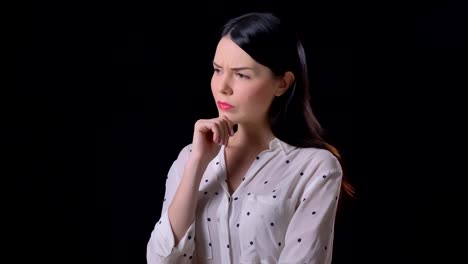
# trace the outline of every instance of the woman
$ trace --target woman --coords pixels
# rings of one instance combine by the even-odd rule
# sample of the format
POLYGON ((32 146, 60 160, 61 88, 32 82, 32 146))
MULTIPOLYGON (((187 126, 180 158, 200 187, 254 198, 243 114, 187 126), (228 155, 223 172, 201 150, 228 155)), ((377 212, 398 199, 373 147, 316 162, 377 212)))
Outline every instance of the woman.
POLYGON ((341 189, 346 187, 339 159, 335 150, 322 139, 320 126, 313 114, 310 105, 307 68, 303 47, 295 34, 277 17, 270 13, 250 13, 230 20, 222 29, 213 62, 214 71, 211 83, 213 96, 219 112, 219 117, 199 120, 195 123, 192 143, 183 148, 169 170, 161 217, 155 226, 147 246, 147 263, 331 263, 336 211, 341 189))

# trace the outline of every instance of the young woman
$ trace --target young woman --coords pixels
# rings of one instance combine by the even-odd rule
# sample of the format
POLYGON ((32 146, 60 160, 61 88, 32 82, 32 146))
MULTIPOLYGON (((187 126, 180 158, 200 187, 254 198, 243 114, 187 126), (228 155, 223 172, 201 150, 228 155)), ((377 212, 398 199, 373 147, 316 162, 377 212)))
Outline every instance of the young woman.
POLYGON ((321 263, 331 263, 334 233, 334 223, 341 189, 348 190, 336 150, 325 142, 321 135, 321 127, 311 111, 306 58, 302 45, 294 32, 276 16, 270 13, 250 13, 232 19, 223 26, 213 61, 214 72, 211 83, 213 96, 220 115, 216 118, 199 120, 195 123, 192 143, 182 149, 169 170, 161 217, 156 223, 147 246, 147 263, 321 263))

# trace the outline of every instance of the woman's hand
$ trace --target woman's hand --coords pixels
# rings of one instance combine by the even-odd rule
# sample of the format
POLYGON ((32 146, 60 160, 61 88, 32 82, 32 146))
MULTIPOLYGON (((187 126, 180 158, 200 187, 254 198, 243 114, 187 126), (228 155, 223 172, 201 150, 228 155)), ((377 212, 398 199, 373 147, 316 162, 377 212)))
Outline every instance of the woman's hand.
POLYGON ((198 159, 205 162, 210 162, 218 153, 220 151, 221 145, 227 145, 229 137, 234 135, 233 124, 226 116, 222 116, 217 118, 209 119, 202 119, 198 120, 195 124, 192 145, 192 150, 191 157, 198 159))

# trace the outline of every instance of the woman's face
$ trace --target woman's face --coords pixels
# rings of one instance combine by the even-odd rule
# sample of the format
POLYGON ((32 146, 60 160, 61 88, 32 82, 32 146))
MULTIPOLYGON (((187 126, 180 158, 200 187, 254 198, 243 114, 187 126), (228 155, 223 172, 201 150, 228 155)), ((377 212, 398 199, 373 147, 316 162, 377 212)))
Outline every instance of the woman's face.
POLYGON ((280 78, 275 78, 270 69, 258 63, 228 37, 224 37, 219 42, 215 54, 213 63, 214 71, 211 82, 212 92, 219 111, 219 115, 225 115, 232 121, 236 123, 254 123, 263 122, 266 120, 269 107, 275 95, 279 95, 281 91, 280 86, 280 78))

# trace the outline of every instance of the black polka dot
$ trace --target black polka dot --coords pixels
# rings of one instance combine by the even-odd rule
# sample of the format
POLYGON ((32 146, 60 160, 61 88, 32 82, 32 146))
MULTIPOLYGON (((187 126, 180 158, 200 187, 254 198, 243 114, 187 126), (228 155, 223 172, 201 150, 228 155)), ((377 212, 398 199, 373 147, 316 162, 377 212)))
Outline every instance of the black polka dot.
POLYGON ((259 157, 257 155, 256 159, 259 160, 259 157))
POLYGON ((247 212, 247 215, 250 215, 250 212, 247 212))
POLYGON ((234 200, 238 200, 238 197, 235 197, 234 200))
POLYGON ((300 176, 303 176, 305 174, 302 172, 301 171, 300 176))
POLYGON ((188 237, 188 240, 192 239, 191 238, 190 234, 188 237))
POLYGON ((166 199, 165 197, 163 201, 166 201, 166 199))
POLYGON ((325 246, 324 249, 327 250, 327 246, 325 246))
POLYGON ((324 178, 326 178, 326 175, 321 176, 324 178))
POLYGON ((189 151, 192 152, 191 148, 189 151))
POLYGON ((248 193, 248 195, 251 195, 251 193, 248 193))
POLYGON ((276 195, 273 195, 273 198, 276 198, 276 195))
POLYGON ((339 198, 336 196, 335 199, 336 200, 339 198))
POLYGON ((205 194, 209 193, 205 191, 204 194, 205 194))
POLYGON ((190 256, 189 259, 192 259, 192 256, 190 256))
POLYGON ((216 162, 216 165, 220 164, 218 163, 220 162, 216 162))
POLYGON ((228 199, 229 203, 231 199, 229 196, 228 199))
POLYGON ((194 235, 194 241, 196 241, 196 237, 194 235))
POLYGON ((243 179, 244 182, 245 178, 245 176, 243 179))
POLYGON ((316 211, 314 211, 313 210, 312 215, 315 215, 316 213, 316 211))
POLYGON ((289 163, 289 160, 286 160, 286 163, 289 163))
POLYGON ((227 245, 227 248, 229 248, 229 245, 227 245))
POLYGON ((211 218, 208 217, 207 220, 210 221, 211 221, 211 218))
POLYGON ((269 224, 272 226, 274 226, 274 223, 272 222, 269 224))
POLYGON ((281 246, 281 242, 280 243, 279 241, 278 246, 281 246))
POLYGON ((253 245, 253 241, 250 241, 250 245, 253 245))
POLYGON ((265 181, 264 184, 267 184, 268 182, 269 181, 265 181))
POLYGON ((205 182, 208 182, 208 179, 206 179, 205 182))
POLYGON ((159 221, 159 224, 161 224, 161 221, 159 221))
POLYGON ((273 192, 277 191, 275 190, 271 191, 273 192))
POLYGON ((303 198, 303 201, 307 200, 305 199, 307 198, 303 198))
POLYGON ((186 257, 188 255, 185 254, 182 256, 186 257))
POLYGON ((300 239, 299 237, 298 242, 301 242, 301 238, 300 239))
POLYGON ((215 195, 218 195, 218 192, 215 192, 215 195))
POLYGON ((211 248, 212 245, 210 241, 209 245, 211 248))
POLYGON ((239 227, 239 223, 235 226, 239 227))

